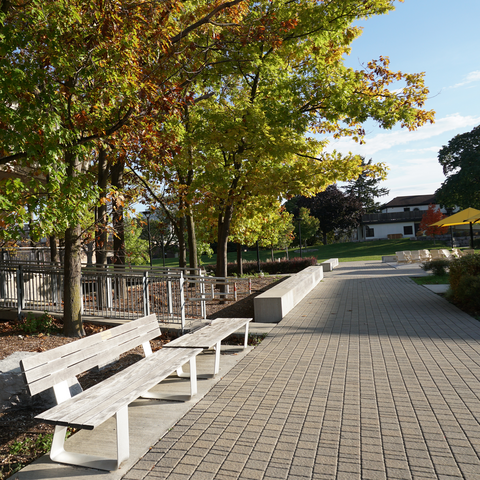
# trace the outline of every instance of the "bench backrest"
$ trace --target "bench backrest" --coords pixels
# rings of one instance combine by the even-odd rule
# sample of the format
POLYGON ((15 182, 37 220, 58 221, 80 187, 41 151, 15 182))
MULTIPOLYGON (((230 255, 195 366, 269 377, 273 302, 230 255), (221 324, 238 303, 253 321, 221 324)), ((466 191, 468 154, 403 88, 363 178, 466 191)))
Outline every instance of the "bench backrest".
POLYGON ((115 360, 120 355, 161 335, 156 315, 150 315, 145 317, 132 321, 44 352, 25 359, 20 362, 29 391, 31 395, 41 392, 92 368, 115 360))

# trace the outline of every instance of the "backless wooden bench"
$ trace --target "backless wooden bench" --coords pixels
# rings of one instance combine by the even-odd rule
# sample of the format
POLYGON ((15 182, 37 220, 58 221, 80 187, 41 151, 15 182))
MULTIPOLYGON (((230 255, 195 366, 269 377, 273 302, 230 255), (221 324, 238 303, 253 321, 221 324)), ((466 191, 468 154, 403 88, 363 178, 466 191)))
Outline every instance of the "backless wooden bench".
MULTIPOLYGON (((213 375, 218 374, 220 361, 221 343, 227 337, 241 328, 245 326, 244 345, 245 349, 248 345, 248 341, 249 323, 254 319, 250 318, 219 318, 211 320, 209 324, 199 329, 184 335, 164 345, 164 349, 185 348, 196 348, 209 349, 215 346, 215 359, 213 375)), ((186 376, 180 367, 177 371, 177 376, 186 376)))

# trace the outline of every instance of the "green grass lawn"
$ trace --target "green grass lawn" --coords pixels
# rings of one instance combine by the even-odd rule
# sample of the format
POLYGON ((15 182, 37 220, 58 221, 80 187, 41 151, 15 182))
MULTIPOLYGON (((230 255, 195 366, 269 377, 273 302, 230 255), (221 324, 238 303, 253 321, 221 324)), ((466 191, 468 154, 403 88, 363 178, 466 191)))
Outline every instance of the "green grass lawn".
POLYGON ((434 275, 430 274, 430 275, 423 277, 412 277, 412 278, 416 284, 420 285, 426 285, 445 284, 449 284, 449 275, 434 275))
MULTIPOLYGON (((319 245, 302 249, 302 257, 313 256, 322 261, 332 258, 338 258, 340 262, 353 261, 381 260, 382 256, 389 255, 395 255, 396 251, 408 250, 433 249, 445 248, 444 244, 440 242, 426 241, 412 241, 408 239, 401 239, 397 240, 378 240, 363 242, 355 242, 326 245, 319 245)), ((243 257, 244 261, 257 261, 257 253, 255 249, 243 253, 243 257)), ((202 264, 216 264, 216 254, 210 257, 206 256, 201 257, 202 264)), ((260 249, 260 261, 270 260, 271 256, 270 250, 266 250, 260 249)), ((165 259, 165 265, 171 267, 178 266, 178 259, 173 258, 165 259)), ((298 248, 294 250, 289 249, 289 258, 300 257, 298 248)), ((286 255, 284 250, 279 250, 274 252, 275 258, 284 258, 286 255)), ((236 262, 236 252, 228 252, 228 262, 236 262)), ((154 259, 154 265, 162 265, 162 259, 154 259)))

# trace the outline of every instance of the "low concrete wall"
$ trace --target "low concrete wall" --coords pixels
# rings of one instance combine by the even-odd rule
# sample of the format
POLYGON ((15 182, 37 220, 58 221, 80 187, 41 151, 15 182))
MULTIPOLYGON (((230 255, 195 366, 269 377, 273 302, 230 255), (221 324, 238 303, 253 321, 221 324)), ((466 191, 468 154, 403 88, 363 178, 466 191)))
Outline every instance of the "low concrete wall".
POLYGON ((338 258, 332 258, 330 259, 325 261, 321 263, 321 265, 323 268, 324 272, 329 272, 333 270, 334 268, 338 266, 339 262, 338 258))
POLYGON ((311 266, 292 276, 265 292, 254 298, 254 321, 262 323, 277 323, 315 287, 323 278, 323 266, 311 266))

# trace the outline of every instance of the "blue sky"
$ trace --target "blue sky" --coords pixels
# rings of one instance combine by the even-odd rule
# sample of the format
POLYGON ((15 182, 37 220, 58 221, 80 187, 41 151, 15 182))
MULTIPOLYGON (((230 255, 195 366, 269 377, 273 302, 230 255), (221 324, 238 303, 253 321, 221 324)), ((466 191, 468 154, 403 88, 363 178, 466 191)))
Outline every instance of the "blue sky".
POLYGON ((381 55, 390 57, 390 69, 412 73, 425 72, 425 82, 431 93, 424 108, 436 110, 435 124, 425 126, 413 132, 397 127, 391 130, 383 130, 372 124, 366 124, 366 145, 360 146, 347 139, 332 141, 329 148, 345 153, 351 151, 375 162, 385 162, 389 167, 388 178, 382 185, 390 189, 390 195, 378 199, 384 203, 400 195, 433 194, 445 179, 437 158, 438 152, 454 136, 471 130, 480 123, 480 34, 479 30, 480 0, 405 0, 405 3, 395 2, 396 10, 385 15, 358 22, 364 29, 362 36, 353 42, 351 55, 346 59, 346 65, 356 69, 381 55))

